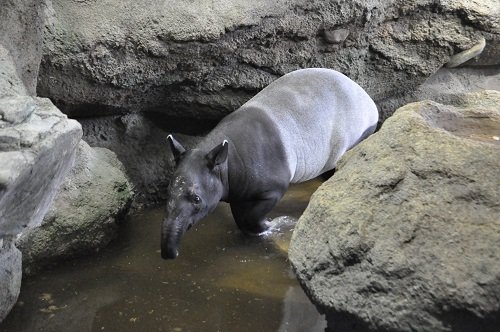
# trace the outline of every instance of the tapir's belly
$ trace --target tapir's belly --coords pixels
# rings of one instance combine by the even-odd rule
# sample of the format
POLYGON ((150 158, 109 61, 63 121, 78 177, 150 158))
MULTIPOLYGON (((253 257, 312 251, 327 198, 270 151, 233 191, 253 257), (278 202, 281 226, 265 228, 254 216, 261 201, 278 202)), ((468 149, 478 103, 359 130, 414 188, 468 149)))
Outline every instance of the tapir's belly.
POLYGON ((333 169, 340 158, 345 152, 354 145, 376 125, 378 118, 378 112, 374 103, 362 88, 345 76, 332 70, 324 69, 306 69, 286 75, 274 82, 245 104, 241 109, 261 109, 270 118, 279 134, 286 154, 286 160, 291 175, 290 182, 294 183, 309 180, 328 170, 333 169))

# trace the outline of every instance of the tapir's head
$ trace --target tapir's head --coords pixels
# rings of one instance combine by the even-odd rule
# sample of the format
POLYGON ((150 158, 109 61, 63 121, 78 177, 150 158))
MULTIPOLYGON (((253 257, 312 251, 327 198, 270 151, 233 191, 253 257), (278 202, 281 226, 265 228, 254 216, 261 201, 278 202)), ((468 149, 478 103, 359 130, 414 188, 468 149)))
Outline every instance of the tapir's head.
POLYGON ((224 189, 221 177, 228 153, 228 144, 226 140, 207 153, 197 149, 187 150, 169 134, 168 139, 175 160, 176 166, 168 192, 166 216, 162 224, 161 235, 161 256, 165 259, 173 259, 177 257, 181 238, 186 231, 215 208, 223 195, 224 189))

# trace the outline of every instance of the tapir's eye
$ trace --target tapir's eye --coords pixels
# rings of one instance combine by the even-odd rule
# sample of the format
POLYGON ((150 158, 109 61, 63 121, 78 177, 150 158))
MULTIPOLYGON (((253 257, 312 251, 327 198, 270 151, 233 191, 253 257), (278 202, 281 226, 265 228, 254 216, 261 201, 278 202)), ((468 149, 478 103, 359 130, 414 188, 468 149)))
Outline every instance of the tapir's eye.
POLYGON ((201 201, 201 200, 200 196, 199 196, 195 194, 193 194, 191 198, 192 202, 196 204, 200 203, 201 201))

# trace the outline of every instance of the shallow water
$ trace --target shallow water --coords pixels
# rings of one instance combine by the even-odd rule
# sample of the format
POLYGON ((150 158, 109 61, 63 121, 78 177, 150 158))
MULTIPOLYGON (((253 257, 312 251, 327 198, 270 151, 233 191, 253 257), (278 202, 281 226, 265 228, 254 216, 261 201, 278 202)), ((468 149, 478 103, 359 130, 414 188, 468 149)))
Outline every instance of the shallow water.
POLYGON ((281 331, 323 331, 326 323, 306 297, 290 269, 286 252, 295 221, 306 207, 310 196, 321 182, 315 180, 302 184, 293 186, 269 216, 277 221, 274 229, 263 236, 252 238, 243 236, 236 227, 227 204, 220 204, 212 214, 190 230, 183 238, 179 257, 172 261, 161 260, 159 251, 160 229, 164 209, 152 209, 133 215, 121 229, 117 240, 96 256, 69 262, 41 275, 24 281, 18 303, 0 327, 3 332, 40 331, 281 331))

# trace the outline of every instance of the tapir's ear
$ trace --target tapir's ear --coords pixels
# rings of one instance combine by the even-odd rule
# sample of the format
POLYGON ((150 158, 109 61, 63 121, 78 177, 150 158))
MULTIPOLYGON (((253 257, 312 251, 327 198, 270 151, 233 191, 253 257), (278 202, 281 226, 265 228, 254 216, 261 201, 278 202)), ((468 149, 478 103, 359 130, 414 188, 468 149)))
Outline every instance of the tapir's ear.
POLYGON ((178 163, 182 154, 187 150, 171 135, 168 135, 167 138, 168 142, 169 142, 172 153, 174 157, 175 162, 178 163))
POLYGON ((216 166, 223 163, 227 160, 228 153, 228 149, 229 145, 227 140, 224 140, 223 143, 217 146, 208 153, 206 157, 208 161, 208 166, 212 169, 216 166))

